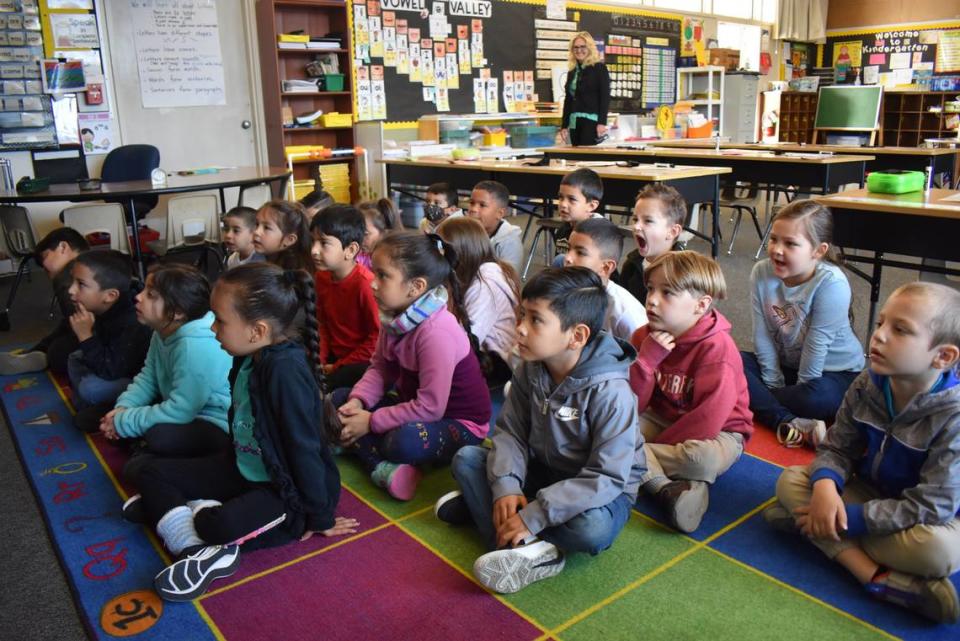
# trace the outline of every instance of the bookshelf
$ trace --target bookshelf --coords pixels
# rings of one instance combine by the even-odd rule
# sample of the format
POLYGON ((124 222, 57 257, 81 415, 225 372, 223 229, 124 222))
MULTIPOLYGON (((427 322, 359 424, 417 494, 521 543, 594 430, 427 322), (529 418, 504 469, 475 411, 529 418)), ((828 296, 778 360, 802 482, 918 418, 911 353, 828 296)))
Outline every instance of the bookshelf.
MULTIPOLYGON (((287 165, 284 148, 293 145, 321 145, 330 149, 355 147, 353 126, 312 126, 291 128, 283 126, 283 110, 288 107, 294 117, 319 110, 325 113, 337 112, 344 114, 353 112, 350 30, 348 26, 349 5, 342 0, 258 0, 256 7, 268 159, 271 166, 287 165), (309 92, 283 91, 283 81, 308 78, 305 67, 318 56, 329 53, 336 54, 343 79, 343 90, 309 92), (312 36, 325 36, 331 33, 342 34, 342 47, 330 49, 287 49, 278 47, 277 35, 299 31, 312 36)), ((349 201, 357 199, 357 167, 355 155, 323 159, 302 159, 294 163, 293 178, 296 184, 315 178, 319 171, 327 187, 329 167, 346 164, 349 175, 349 201)), ((346 195, 333 194, 339 200, 346 200, 346 195)))
POLYGON ((949 114, 942 111, 945 102, 951 101, 957 96, 957 92, 892 92, 885 92, 881 115, 882 141, 883 145, 913 147, 922 145, 927 138, 941 138, 956 136, 956 130, 947 130, 946 125, 946 116, 958 114, 949 114), (939 113, 930 111, 931 107, 941 108, 939 113))

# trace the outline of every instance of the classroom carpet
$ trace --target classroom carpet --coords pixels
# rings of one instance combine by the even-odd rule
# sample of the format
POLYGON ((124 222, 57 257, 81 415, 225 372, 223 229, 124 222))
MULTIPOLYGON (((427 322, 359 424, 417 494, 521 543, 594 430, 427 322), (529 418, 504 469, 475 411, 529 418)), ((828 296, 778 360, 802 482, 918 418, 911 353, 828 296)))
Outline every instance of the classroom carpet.
POLYGON ((415 500, 399 504, 374 487, 355 461, 340 459, 343 491, 338 513, 361 521, 358 533, 336 538, 314 537, 305 542, 245 554, 235 575, 213 583, 209 592, 191 604, 162 603, 151 590, 152 578, 169 560, 153 534, 120 518, 120 506, 131 490, 118 479, 126 453, 100 437, 84 435, 72 428, 68 392, 45 373, 0 377, 0 398, 8 424, 90 638, 187 639, 384 639, 565 640, 660 638, 725 640, 781 639, 914 640, 960 638, 960 626, 934 625, 906 611, 869 600, 855 581, 801 538, 772 531, 759 514, 771 502, 781 466, 809 462, 812 452, 782 449, 771 432, 759 427, 742 459, 711 488, 711 504, 700 528, 689 537, 670 530, 655 505, 642 499, 613 547, 597 556, 573 555, 560 575, 504 597, 487 592, 471 577, 472 562, 485 550, 470 527, 452 527, 436 520, 431 510, 434 499, 455 486, 447 468, 428 469, 415 500))

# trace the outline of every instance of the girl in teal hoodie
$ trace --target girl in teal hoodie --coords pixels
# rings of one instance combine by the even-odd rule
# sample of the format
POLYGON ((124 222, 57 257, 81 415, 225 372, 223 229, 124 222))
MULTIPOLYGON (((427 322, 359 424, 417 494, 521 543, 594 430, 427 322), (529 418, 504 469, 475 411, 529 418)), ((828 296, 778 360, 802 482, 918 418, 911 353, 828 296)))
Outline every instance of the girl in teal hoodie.
MULTIPOLYGON (((223 451, 232 447, 228 433, 227 414, 231 400, 228 376, 233 359, 221 348, 211 329, 213 318, 209 305, 211 288, 205 277, 195 268, 185 265, 161 265, 147 276, 145 288, 136 298, 137 320, 154 330, 145 365, 118 399, 115 408, 102 419, 100 429, 107 439, 143 438, 146 453, 157 456, 176 457, 195 457, 223 451)), ((129 468, 126 473, 129 478, 136 478, 129 468)))

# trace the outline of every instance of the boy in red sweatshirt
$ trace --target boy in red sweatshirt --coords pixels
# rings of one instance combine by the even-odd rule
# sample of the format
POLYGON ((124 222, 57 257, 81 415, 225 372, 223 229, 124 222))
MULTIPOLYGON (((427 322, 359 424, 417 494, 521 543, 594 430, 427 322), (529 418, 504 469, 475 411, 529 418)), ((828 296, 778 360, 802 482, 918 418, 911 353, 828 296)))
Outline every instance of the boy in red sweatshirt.
POLYGON ((648 324, 636 330, 631 341, 639 354, 630 371, 631 386, 638 399, 649 471, 643 479, 643 489, 660 503, 674 527, 684 532, 696 531, 708 504, 708 487, 740 457, 745 442, 753 431, 746 380, 727 319, 712 307, 713 301, 725 298, 725 281, 719 266, 714 260, 692 251, 666 252, 651 263, 646 272, 648 324))

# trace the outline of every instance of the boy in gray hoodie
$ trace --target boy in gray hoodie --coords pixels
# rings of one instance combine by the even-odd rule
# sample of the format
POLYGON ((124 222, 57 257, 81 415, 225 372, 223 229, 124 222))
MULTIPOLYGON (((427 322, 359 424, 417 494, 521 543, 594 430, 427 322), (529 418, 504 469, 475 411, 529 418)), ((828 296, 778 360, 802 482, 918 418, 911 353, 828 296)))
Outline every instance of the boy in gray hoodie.
POLYGON ((908 608, 937 622, 956 622, 960 614, 960 602, 949 576, 960 568, 960 384, 956 371, 960 355, 960 292, 942 285, 916 282, 897 288, 883 307, 870 342, 870 365, 852 384, 811 466, 786 468, 777 483, 778 503, 764 511, 765 520, 778 529, 801 532, 829 557, 850 571, 873 597, 908 608))
POLYGON ((453 459, 452 472, 462 490, 442 497, 436 505, 437 518, 452 523, 474 522, 492 551, 482 556, 474 563, 474 573, 480 583, 498 593, 514 593, 532 582, 558 574, 564 567, 564 553, 579 552, 598 553, 611 545, 628 520, 646 465, 635 400, 628 383, 628 369, 637 353, 627 344, 601 331, 608 301, 601 278, 584 267, 547 268, 529 281, 522 291, 521 319, 518 324, 518 349, 524 362, 515 374, 509 394, 492 435, 492 449, 464 446, 453 459))

